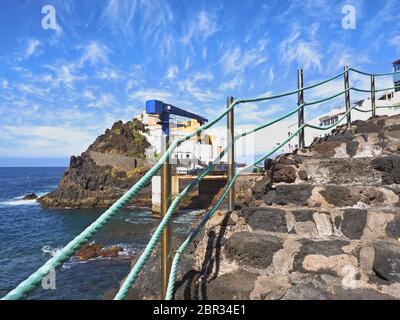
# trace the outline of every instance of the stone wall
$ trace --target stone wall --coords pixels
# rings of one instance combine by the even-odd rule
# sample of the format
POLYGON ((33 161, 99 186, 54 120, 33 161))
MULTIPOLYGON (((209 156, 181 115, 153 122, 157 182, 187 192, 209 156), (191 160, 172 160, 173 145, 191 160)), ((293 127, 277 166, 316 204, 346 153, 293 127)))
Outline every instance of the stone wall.
POLYGON ((99 166, 110 166, 115 168, 119 168, 123 171, 128 172, 136 168, 146 166, 148 162, 144 159, 115 154, 110 154, 92 151, 90 151, 89 154, 92 160, 99 166))

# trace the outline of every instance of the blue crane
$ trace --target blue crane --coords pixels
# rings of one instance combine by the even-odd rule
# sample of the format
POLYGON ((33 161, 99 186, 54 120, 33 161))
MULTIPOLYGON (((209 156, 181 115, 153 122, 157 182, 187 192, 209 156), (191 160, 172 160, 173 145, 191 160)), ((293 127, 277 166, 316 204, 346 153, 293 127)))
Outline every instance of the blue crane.
POLYGON ((169 135, 169 125, 170 115, 175 115, 184 117, 196 120, 201 125, 209 121, 208 119, 193 113, 174 106, 170 104, 167 104, 161 101, 155 100, 146 101, 146 114, 158 114, 160 118, 162 129, 164 135, 169 135))

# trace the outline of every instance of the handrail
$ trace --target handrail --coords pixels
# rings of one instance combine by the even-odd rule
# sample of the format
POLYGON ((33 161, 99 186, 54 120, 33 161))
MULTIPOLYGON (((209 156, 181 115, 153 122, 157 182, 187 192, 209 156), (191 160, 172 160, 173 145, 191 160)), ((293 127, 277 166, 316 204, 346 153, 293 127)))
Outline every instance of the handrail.
POLYGON ((302 104, 295 109, 280 117, 265 124, 260 125, 254 129, 251 129, 234 137, 232 141, 209 166, 202 170, 199 176, 178 195, 174 200, 157 228, 148 244, 124 281, 114 299, 117 300, 125 299, 129 289, 134 283, 136 281, 137 277, 150 257, 151 253, 157 244, 161 236, 163 231, 172 217, 173 213, 185 195, 196 185, 200 182, 203 177, 207 175, 215 164, 219 162, 230 148, 241 138, 272 125, 293 115, 305 106, 315 105, 335 98, 352 89, 350 88, 339 93, 326 98, 302 104))
POLYGON ((388 76, 398 74, 400 74, 400 71, 397 71, 385 73, 369 73, 355 69, 356 68, 349 68, 349 70, 351 70, 357 73, 368 76, 373 76, 377 77, 388 76))
POLYGON ((381 89, 369 90, 371 89, 362 89, 354 87, 353 88, 354 91, 367 93, 380 92, 391 90, 394 90, 400 88, 400 84, 399 86, 397 86, 381 89))
POLYGON ((223 193, 211 210, 206 213, 203 218, 195 229, 191 231, 189 235, 182 244, 177 251, 174 257, 171 268, 168 285, 167 289, 166 300, 172 300, 174 293, 174 288, 178 264, 180 263, 181 256, 187 247, 193 239, 197 236, 204 226, 209 219, 213 216, 220 205, 228 193, 229 189, 231 189, 235 181, 241 172, 258 164, 273 154, 293 139, 303 129, 307 127, 325 131, 333 128, 337 126, 337 124, 344 120, 351 111, 356 106, 353 106, 343 114, 342 118, 336 123, 326 127, 322 127, 311 125, 306 123, 301 126, 292 134, 279 145, 274 148, 273 150, 250 165, 247 166, 240 171, 236 173, 226 188, 225 188, 223 193))
MULTIPOLYGON (((327 79, 300 89, 274 95, 249 99, 235 100, 224 111, 209 122, 191 133, 183 137, 172 142, 166 151, 152 168, 141 178, 118 200, 98 218, 47 262, 19 285, 5 296, 1 300, 7 300, 22 299, 27 294, 32 291, 39 285, 41 281, 52 269, 60 266, 72 256, 76 250, 80 247, 99 230, 115 215, 125 206, 150 182, 152 177, 158 172, 177 147, 211 127, 218 122, 238 105, 253 102, 265 101, 280 98, 291 95, 317 87, 336 79, 346 73, 345 71, 339 74, 327 79)), ((372 91, 354 88, 350 88, 342 92, 327 98, 322 99, 309 103, 305 103, 301 105, 296 109, 288 114, 274 120, 269 124, 262 125, 248 132, 252 133, 284 119, 293 114, 301 108, 305 106, 324 102, 339 96, 349 90, 353 90, 363 92, 370 92, 372 91)), ((207 172, 207 168, 185 190, 187 191, 200 181, 211 169, 211 165, 207 172)), ((174 203, 175 207, 169 206, 172 208, 168 219, 169 219, 181 199, 178 195, 174 203)), ((165 227, 165 223, 161 222, 159 226, 157 234, 165 227)), ((296 135, 302 129, 306 127, 313 127, 310 125, 303 125, 296 131, 296 135)), ((160 239, 154 236, 154 240, 149 247, 151 247, 160 239)), ((384 91, 390 89, 382 89, 380 90, 375 90, 375 92, 384 91)), ((245 136, 245 134, 240 134, 239 138, 245 136)), ((135 276, 127 278, 131 281, 135 276)), ((147 259, 141 259, 142 264, 147 259)), ((347 69, 360 72, 352 68, 347 69)), ((330 127, 325 127, 324 131, 330 127)), ((233 185, 232 180, 229 185, 233 185)), ((352 109, 351 107, 346 114, 352 109)))
MULTIPOLYGON (((395 104, 390 106, 376 106, 375 109, 382 109, 399 108, 400 106, 400 102, 399 104, 395 104)), ((373 108, 369 109, 362 109, 355 107, 354 110, 361 112, 367 113, 368 112, 372 112, 373 110, 373 108)))

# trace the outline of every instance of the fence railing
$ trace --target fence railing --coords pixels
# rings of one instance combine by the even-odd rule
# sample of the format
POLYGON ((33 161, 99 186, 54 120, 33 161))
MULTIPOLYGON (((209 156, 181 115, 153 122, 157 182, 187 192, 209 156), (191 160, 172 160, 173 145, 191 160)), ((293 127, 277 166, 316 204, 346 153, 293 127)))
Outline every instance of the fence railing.
POLYGON ((80 234, 76 237, 28 278, 22 282, 2 299, 7 300, 23 299, 40 284, 42 280, 53 269, 59 267, 65 262, 85 243, 140 192, 158 172, 174 151, 181 144, 213 126, 239 105, 254 102, 273 100, 297 94, 298 98, 298 107, 274 120, 235 136, 215 160, 200 173, 179 195, 175 197, 162 220, 135 265, 131 270, 115 297, 116 300, 124 299, 158 243, 163 232, 182 199, 202 180, 233 146, 237 140, 247 135, 252 134, 283 120, 297 113, 299 117, 298 129, 272 150, 244 169, 235 173, 229 181, 221 196, 210 210, 206 212, 197 227, 193 229, 175 254, 169 279, 166 298, 173 299, 176 274, 180 258, 187 246, 199 233, 206 223, 214 214, 232 188, 240 173, 265 160, 285 145, 295 137, 299 135, 299 146, 304 145, 304 128, 311 128, 325 131, 331 129, 346 119, 347 125, 351 126, 351 111, 354 109, 358 110, 355 105, 351 106, 350 101, 350 91, 371 93, 373 100, 371 112, 375 115, 376 108, 390 108, 386 106, 375 106, 375 93, 395 89, 396 87, 375 90, 375 83, 376 77, 400 74, 400 71, 391 73, 371 74, 352 68, 345 67, 344 71, 332 77, 311 85, 303 86, 303 73, 298 77, 299 89, 280 94, 249 99, 238 99, 231 101, 226 110, 205 125, 191 133, 173 142, 152 168, 133 186, 107 210, 80 234), (342 118, 336 123, 326 127, 321 127, 304 123, 304 110, 308 106, 324 103, 345 94, 346 111, 342 118), (331 96, 310 102, 304 102, 304 92, 344 76, 344 90, 331 96), (350 86, 349 75, 351 71, 371 77, 371 89, 361 89, 350 86))

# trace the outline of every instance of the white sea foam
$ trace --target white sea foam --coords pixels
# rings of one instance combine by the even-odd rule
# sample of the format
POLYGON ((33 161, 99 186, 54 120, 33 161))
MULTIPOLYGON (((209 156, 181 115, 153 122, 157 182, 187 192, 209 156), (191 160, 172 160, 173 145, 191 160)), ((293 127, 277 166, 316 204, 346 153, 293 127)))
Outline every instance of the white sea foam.
POLYGON ((0 205, 7 206, 18 206, 35 205, 39 203, 35 200, 31 200, 13 199, 15 200, 10 200, 2 202, 0 202, 0 205))
POLYGON ((44 254, 47 254, 51 256, 52 257, 56 255, 61 249, 62 251, 62 247, 60 247, 54 248, 48 245, 46 245, 41 248, 43 249, 41 249, 44 254))
MULTIPOLYGON (((0 202, 0 205, 5 206, 21 206, 34 205, 38 205, 37 199, 27 200, 23 200, 24 196, 20 196, 6 201, 0 202)), ((41 197, 47 194, 42 192, 43 193, 36 193, 38 197, 41 197)))

